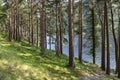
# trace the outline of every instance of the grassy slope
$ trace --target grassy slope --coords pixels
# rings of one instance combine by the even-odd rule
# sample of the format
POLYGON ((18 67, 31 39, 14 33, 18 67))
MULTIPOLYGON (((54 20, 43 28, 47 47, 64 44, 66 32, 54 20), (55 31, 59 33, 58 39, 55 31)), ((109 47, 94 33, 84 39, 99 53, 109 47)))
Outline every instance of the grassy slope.
MULTIPOLYGON (((38 48, 34 46, 27 45, 27 44, 23 42, 19 43, 15 42, 8 42, 4 37, 2 32, 2 36, 0 32, 0 80, 75 80, 80 77, 84 75, 87 76, 99 76, 97 72, 105 74, 101 71, 98 70, 100 70, 97 65, 94 65, 90 63, 85 63, 79 64, 77 60, 76 61, 76 68, 74 69, 72 69, 66 66, 68 62, 68 57, 64 55, 59 56, 59 57, 55 55, 55 52, 47 50, 46 51, 44 55, 40 56, 40 52, 39 48, 38 48)), ((103 76, 105 80, 117 80, 116 78, 105 75, 102 75, 102 78, 103 76)))

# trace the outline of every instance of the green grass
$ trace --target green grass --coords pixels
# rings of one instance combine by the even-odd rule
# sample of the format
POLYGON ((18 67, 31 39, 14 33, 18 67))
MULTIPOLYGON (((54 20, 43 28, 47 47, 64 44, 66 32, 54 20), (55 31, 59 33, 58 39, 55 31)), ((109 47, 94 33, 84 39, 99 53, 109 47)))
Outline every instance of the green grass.
POLYGON ((32 46, 28 44, 25 42, 20 42, 20 43, 12 41, 13 42, 8 42, 6 38, 6 33, 2 32, 0 32, 0 80, 75 80, 79 78, 84 75, 89 76, 98 76, 97 71, 98 70, 102 73, 105 80, 117 80, 117 78, 105 75, 100 69, 97 65, 93 65, 92 63, 84 63, 84 61, 81 65, 77 59, 76 60, 76 68, 73 69, 67 66, 68 62, 68 57, 65 55, 56 56, 54 51, 46 50, 44 55, 41 55, 40 52, 40 48, 36 47, 37 46, 32 46))

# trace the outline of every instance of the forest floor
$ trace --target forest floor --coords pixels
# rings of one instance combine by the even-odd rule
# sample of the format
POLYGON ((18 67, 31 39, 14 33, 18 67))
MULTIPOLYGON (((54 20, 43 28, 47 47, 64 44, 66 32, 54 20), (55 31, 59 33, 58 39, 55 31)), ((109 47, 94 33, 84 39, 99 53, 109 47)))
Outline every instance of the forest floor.
POLYGON ((19 43, 14 41, 10 42, 7 41, 6 36, 4 32, 0 32, 0 80, 118 80, 118 78, 111 76, 105 75, 105 73, 101 71, 101 70, 98 65, 94 65, 91 63, 87 63, 83 62, 81 65, 77 59, 76 60, 76 68, 73 69, 67 66, 68 62, 68 56, 64 55, 56 56, 54 51, 46 50, 44 55, 42 55, 40 54, 40 50, 38 47, 29 45, 25 42, 24 41, 20 42, 19 43))

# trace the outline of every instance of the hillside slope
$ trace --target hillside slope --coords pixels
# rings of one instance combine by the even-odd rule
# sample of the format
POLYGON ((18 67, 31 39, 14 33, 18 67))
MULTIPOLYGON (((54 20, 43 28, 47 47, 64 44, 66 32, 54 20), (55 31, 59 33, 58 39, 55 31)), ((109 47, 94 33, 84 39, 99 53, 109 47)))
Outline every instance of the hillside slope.
POLYGON ((40 54, 40 49, 37 47, 26 44, 28 43, 23 42, 17 43, 19 42, 9 42, 4 38, 6 37, 3 31, 2 33, 1 31, 0 36, 0 80, 118 80, 118 79, 112 76, 108 76, 100 70, 97 65, 93 65, 92 63, 87 63, 83 62, 82 64, 79 64, 78 60, 76 58, 76 68, 73 69, 66 66, 68 62, 68 58, 66 55, 56 56, 54 51, 46 50, 45 54, 43 55, 40 54))

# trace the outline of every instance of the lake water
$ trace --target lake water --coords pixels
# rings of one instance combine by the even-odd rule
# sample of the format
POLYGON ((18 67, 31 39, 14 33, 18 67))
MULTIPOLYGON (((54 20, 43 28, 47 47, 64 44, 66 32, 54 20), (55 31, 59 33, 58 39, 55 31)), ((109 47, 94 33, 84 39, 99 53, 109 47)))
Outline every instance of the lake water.
MULTIPOLYGON (((110 36, 110 65, 111 69, 115 69, 115 59, 114 46, 113 38, 114 37, 110 36)), ((92 54, 89 53, 89 50, 90 48, 86 46, 83 46, 83 52, 82 50, 83 54, 83 57, 82 55, 83 59, 83 60, 87 61, 92 62, 92 54)), ((97 48, 96 49, 96 64, 101 65, 101 45, 97 48)), ((77 57, 78 57, 78 36, 75 36, 74 39, 74 56, 77 57)), ((69 55, 69 49, 67 48, 69 48, 68 44, 63 44, 63 53, 66 53, 64 54, 69 55)), ((83 39, 83 45, 89 45, 86 43, 86 39, 83 39)), ((54 50, 55 50, 55 44, 52 44, 52 45, 51 49, 54 50)), ((49 43, 47 46, 48 50, 49 48, 49 43)), ((49 40, 49 37, 47 37, 47 40, 49 40)))

